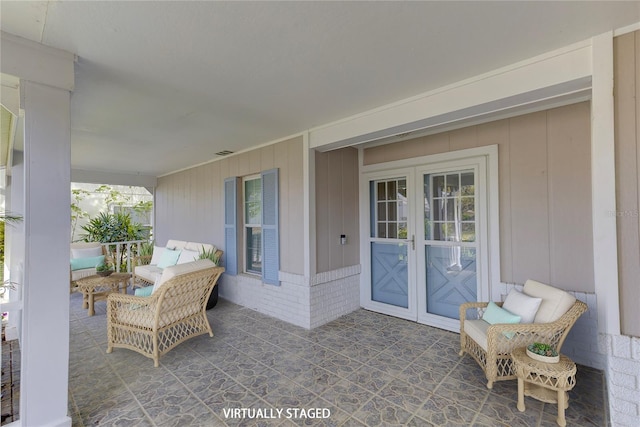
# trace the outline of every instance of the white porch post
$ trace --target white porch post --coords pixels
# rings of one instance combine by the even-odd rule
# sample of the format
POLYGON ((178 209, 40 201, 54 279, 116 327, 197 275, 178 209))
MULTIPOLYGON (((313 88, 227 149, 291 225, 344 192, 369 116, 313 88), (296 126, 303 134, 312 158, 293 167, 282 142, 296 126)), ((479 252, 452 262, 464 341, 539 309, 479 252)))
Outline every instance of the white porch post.
POLYGON ((70 206, 70 92, 24 80, 22 84, 25 114, 25 256, 23 323, 20 416, 21 425, 55 426, 72 425, 68 415, 69 309, 69 284, 70 206))
POLYGON ((70 92, 73 87, 74 56, 70 53, 47 47, 1 32, 1 72, 20 78, 21 108, 25 111, 24 166, 22 178, 24 183, 24 246, 23 313, 22 317, 20 415, 15 425, 62 427, 71 426, 71 419, 68 415, 69 311, 70 181, 70 92))
POLYGON ((594 273, 595 290, 598 303, 598 323, 599 333, 619 335, 620 331, 617 249, 615 181, 614 113, 613 86, 613 34, 609 32, 593 38, 592 49, 592 89, 591 126, 592 206, 593 229, 594 273))

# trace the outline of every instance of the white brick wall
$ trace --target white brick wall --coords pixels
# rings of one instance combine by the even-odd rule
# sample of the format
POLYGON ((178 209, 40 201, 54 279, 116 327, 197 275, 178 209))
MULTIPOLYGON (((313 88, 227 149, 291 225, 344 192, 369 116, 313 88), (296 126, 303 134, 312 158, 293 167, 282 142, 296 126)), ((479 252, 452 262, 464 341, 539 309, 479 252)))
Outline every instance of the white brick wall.
POLYGON ((311 320, 310 327, 315 328, 336 319, 357 309, 360 307, 360 297, 359 293, 360 281, 360 266, 357 265, 319 274, 312 280, 311 293, 311 320))
POLYGON ((611 420, 613 426, 635 427, 640 425, 640 338, 620 335, 601 335, 600 340, 600 349, 608 354, 606 372, 611 420))
POLYGON ((250 275, 242 274, 235 276, 223 275, 220 280, 219 291, 220 296, 232 302, 282 320, 308 329, 310 322, 309 305, 309 287, 303 284, 293 283, 286 281, 282 281, 280 286, 263 284, 260 279, 250 275))
POLYGON ((328 272, 320 273, 309 279, 301 275, 280 272, 280 286, 267 285, 262 283, 260 279, 254 276, 242 274, 236 276, 222 275, 219 284, 219 292, 220 296, 235 303, 304 328, 310 329, 329 322, 360 307, 359 292, 360 265, 356 265, 328 272))
POLYGON ((602 370, 606 369, 606 353, 601 351, 598 341, 598 325, 597 302, 596 295, 592 293, 574 292, 570 292, 579 300, 587 304, 588 310, 578 318, 568 335, 562 348, 562 352, 574 360, 576 363, 602 370))

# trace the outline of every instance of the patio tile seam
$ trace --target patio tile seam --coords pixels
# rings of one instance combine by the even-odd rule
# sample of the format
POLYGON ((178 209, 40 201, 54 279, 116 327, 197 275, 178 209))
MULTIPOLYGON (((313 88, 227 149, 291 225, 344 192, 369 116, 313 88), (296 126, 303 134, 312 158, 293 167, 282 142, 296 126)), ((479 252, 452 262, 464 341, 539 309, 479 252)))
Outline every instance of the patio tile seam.
MULTIPOLYGON (((185 391, 186 391, 194 398, 203 406, 217 419, 224 423, 224 421, 197 395, 192 391, 190 387, 185 384, 172 370, 168 369, 167 368, 167 372, 176 379, 178 383, 180 383, 185 391)), ((241 384, 236 382, 240 386, 246 390, 253 394, 252 392, 241 384)), ((234 379, 228 375, 223 371, 222 372, 230 378, 234 379)), ((197 406, 194 403, 190 408, 197 406)), ((161 396, 154 400, 162 398, 161 396)))

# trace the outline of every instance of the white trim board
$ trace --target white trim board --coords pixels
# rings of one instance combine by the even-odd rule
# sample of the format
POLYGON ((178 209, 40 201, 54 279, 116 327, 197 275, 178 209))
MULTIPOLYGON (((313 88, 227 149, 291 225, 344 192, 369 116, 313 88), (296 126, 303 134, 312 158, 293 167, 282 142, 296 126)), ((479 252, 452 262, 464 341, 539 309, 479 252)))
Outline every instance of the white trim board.
POLYGON ((404 132, 416 130, 421 127, 441 125, 447 122, 472 118, 513 108, 571 94, 578 96, 585 96, 584 90, 590 88, 590 79, 592 68, 591 41, 587 41, 552 52, 417 96, 314 129, 310 130, 310 147, 322 150, 333 149, 343 145, 354 145, 404 132))

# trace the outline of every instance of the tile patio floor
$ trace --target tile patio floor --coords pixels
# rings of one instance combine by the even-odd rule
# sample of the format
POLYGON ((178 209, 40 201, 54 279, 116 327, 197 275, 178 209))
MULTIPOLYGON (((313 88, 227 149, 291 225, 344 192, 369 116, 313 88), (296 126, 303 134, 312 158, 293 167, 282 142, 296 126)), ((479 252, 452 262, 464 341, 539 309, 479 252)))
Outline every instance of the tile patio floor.
MULTIPOLYGON (((75 292, 71 297, 69 407, 74 426, 292 426, 298 425, 339 426, 459 426, 555 426, 556 406, 525 398, 526 412, 520 413, 516 408, 517 382, 513 381, 495 383, 494 390, 488 390, 481 370, 469 356, 458 357, 459 342, 456 334, 361 309, 322 327, 309 331, 222 300, 208 314, 215 337, 202 336, 183 343, 162 358, 160 367, 154 369, 152 360, 124 348, 106 354, 106 329, 105 302, 96 302, 96 315, 90 318, 81 306, 81 295, 75 292), (326 408, 331 412, 327 419, 287 418, 286 408, 326 408), (276 409, 284 410, 281 417, 257 419, 225 416, 225 409, 260 409, 263 415, 277 415, 276 409)), ((570 406, 566 412, 568 426, 606 426, 608 417, 603 372, 579 366, 576 387, 570 394, 570 406)))

